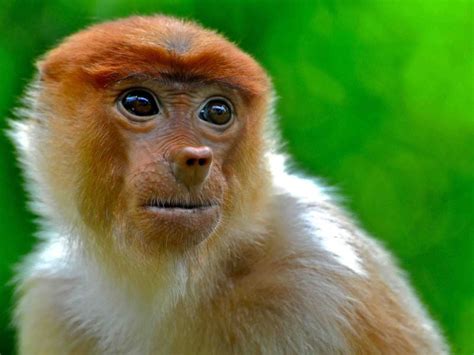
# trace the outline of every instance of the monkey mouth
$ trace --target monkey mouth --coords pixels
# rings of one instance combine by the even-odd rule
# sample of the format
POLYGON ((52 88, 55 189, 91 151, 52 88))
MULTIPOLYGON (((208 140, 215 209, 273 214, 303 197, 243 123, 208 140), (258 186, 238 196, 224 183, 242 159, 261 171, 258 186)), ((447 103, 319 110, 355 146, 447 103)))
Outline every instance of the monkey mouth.
POLYGON ((206 202, 178 201, 168 201, 152 200, 146 202, 142 207, 151 211, 155 211, 186 212, 198 212, 217 207, 216 203, 210 201, 206 202))
POLYGON ((190 199, 168 200, 153 199, 142 203, 135 215, 136 221, 135 225, 139 232, 143 232, 143 235, 153 238, 153 240, 163 240, 166 248, 175 246, 184 247, 198 244, 209 236, 214 230, 218 224, 221 218, 221 205, 219 201, 211 200, 190 199))

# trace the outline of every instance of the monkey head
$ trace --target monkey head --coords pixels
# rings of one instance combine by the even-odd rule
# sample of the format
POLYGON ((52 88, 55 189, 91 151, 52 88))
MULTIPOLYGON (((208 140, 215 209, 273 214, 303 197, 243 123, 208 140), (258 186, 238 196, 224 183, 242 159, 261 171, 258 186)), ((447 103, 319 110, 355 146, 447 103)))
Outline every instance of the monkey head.
POLYGON ((33 95, 36 102, 34 123, 40 132, 34 141, 39 168, 50 197, 65 216, 85 226, 97 235, 104 235, 152 250, 153 246, 170 249, 181 249, 199 243, 217 231, 221 225, 250 212, 245 202, 257 198, 265 177, 263 154, 265 147, 263 131, 269 103, 270 83, 265 73, 255 61, 221 36, 197 25, 166 17, 155 16, 130 18, 97 25, 70 37, 44 57, 38 64, 40 76, 33 95))

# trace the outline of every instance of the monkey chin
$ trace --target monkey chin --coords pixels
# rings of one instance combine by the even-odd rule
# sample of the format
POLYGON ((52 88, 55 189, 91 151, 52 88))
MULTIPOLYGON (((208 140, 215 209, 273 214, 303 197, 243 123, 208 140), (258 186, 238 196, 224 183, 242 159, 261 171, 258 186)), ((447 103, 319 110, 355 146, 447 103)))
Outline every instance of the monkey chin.
POLYGON ((221 218, 221 207, 217 204, 209 204, 199 205, 153 205, 151 204, 142 206, 131 216, 134 239, 140 239, 140 245, 144 246, 149 252, 155 249, 170 251, 184 251, 200 243, 212 234, 215 230, 221 218))

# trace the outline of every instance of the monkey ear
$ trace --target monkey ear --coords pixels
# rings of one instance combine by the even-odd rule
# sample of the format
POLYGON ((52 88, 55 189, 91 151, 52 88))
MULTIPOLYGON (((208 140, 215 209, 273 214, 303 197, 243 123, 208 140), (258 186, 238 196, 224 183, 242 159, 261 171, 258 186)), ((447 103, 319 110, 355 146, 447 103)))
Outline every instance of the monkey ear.
POLYGON ((36 61, 35 66, 37 70, 39 79, 41 81, 57 81, 60 75, 64 68, 62 67, 61 63, 48 56, 45 56, 36 61))

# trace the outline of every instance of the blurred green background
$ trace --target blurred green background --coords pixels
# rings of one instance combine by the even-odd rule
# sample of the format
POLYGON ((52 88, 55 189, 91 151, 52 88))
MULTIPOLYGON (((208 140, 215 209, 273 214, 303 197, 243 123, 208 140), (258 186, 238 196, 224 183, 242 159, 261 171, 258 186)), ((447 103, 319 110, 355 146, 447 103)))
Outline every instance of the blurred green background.
MULTIPOLYGON (((165 13, 197 20, 206 26, 217 29, 255 57, 271 73, 279 97, 278 112, 288 151, 293 155, 300 171, 321 176, 340 190, 350 208, 369 232, 378 237, 398 258, 434 318, 438 320, 456 354, 472 354, 474 350, 474 111, 474 43, 473 0, 391 0, 235 1, 179 0, 137 1, 89 0, 7 1, 0 7, 0 127, 2 131, 34 69, 32 64, 36 57, 59 42, 61 38, 97 21, 133 14, 165 13)), ((2 134, 0 144, 0 354, 13 353, 14 333, 9 324, 12 305, 10 281, 13 267, 34 245, 34 217, 25 209, 25 195, 11 145, 2 134)))

